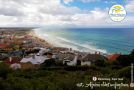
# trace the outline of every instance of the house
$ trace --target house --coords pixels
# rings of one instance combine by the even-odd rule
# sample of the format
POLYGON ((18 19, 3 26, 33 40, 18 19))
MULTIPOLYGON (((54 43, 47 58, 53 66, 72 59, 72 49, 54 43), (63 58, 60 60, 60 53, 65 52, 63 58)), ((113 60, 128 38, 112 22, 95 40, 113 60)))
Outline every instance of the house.
MULTIPOLYGON (((84 66, 84 65, 90 66, 91 65, 91 61, 88 60, 82 60, 86 58, 82 58, 82 56, 77 53, 76 53, 73 55, 73 58, 71 58, 69 59, 69 57, 66 57, 65 60, 63 60, 63 64, 68 66, 76 66, 76 65, 81 65, 81 66, 84 66), (68 59, 67 59, 68 58, 68 59), (72 60, 71 60, 72 59, 72 60)), ((87 57, 86 57, 87 58, 87 57)))
POLYGON ((11 68, 14 70, 21 69, 21 64, 17 63, 14 63, 10 65, 10 69, 11 68))
POLYGON ((10 57, 6 59, 5 58, 4 62, 9 65, 16 63, 20 63, 21 58, 17 57, 10 57))
POLYGON ((78 56, 80 55, 76 54, 73 59, 74 60, 65 60, 64 59, 63 64, 70 66, 76 66, 77 64, 78 56))
POLYGON ((13 48, 12 48, 11 44, 0 44, 0 49, 2 49, 6 51, 12 51, 13 48))
POLYGON ((20 59, 22 58, 14 57, 10 57, 6 59, 5 58, 4 63, 5 63, 9 65, 11 69, 12 68, 14 70, 21 69, 20 59))
POLYGON ((7 44, 0 44, 0 49, 3 49, 4 50, 10 46, 7 44))
POLYGON ((107 58, 105 56, 98 54, 88 54, 82 58, 82 61, 86 61, 95 62, 97 60, 102 59, 106 60, 107 58))
POLYGON ((44 61, 48 59, 47 57, 43 56, 34 55, 31 57, 26 57, 24 58, 19 62, 24 63, 28 63, 29 62, 33 64, 40 64, 44 62, 44 61))
POLYGON ((111 54, 113 55, 108 55, 108 57, 107 55, 108 61, 114 61, 122 54, 111 54))

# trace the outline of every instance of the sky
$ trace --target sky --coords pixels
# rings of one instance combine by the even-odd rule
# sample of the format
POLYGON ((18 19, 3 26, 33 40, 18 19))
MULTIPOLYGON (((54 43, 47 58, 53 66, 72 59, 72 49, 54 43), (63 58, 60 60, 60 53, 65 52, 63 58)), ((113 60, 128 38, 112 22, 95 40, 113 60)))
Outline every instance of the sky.
POLYGON ((50 26, 69 27, 134 27, 134 0, 0 0, 0 27, 37 27, 50 26), (126 18, 123 21, 119 22, 115 22, 110 19, 108 12, 111 7, 111 6, 115 5, 118 4, 123 5, 127 12, 126 18))

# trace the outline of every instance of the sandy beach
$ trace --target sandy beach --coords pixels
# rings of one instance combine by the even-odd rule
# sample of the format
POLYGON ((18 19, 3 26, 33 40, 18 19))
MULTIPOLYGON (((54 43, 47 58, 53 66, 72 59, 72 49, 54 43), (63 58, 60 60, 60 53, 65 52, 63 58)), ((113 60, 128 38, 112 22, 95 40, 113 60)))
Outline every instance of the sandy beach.
POLYGON ((50 48, 55 47, 49 43, 48 42, 37 35, 34 30, 31 30, 28 35, 32 36, 32 40, 33 39, 38 43, 39 43, 45 47, 50 48))

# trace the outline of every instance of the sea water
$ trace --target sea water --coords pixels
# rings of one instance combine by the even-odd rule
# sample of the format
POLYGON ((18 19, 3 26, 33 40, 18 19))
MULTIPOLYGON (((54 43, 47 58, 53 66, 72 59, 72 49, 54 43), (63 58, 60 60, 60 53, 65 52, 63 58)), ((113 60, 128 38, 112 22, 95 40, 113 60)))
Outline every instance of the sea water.
POLYGON ((76 50, 87 52, 93 52, 98 51, 104 53, 116 53, 129 54, 134 48, 134 28, 50 28, 52 29, 45 28, 35 29, 36 34, 40 36, 42 38, 46 40, 50 43, 56 46, 63 47, 72 48, 76 50))

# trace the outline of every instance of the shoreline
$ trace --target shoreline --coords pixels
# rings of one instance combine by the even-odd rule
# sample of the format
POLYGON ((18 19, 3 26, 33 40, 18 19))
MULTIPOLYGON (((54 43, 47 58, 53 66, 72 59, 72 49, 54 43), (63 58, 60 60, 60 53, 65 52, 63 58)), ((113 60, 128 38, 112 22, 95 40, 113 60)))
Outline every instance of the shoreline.
MULTIPOLYGON (((25 59, 25 57, 35 58, 36 57, 44 57, 45 55, 45 53, 51 53, 52 57, 53 55, 56 60, 58 58, 59 61, 63 61, 63 63, 66 62, 70 62, 70 65, 72 61, 76 63, 77 60, 79 60, 83 63, 86 64, 90 62, 93 62, 101 58, 101 59, 110 60, 117 60, 115 59, 122 55, 120 54, 113 54, 109 55, 105 54, 105 55, 99 52, 92 53, 88 52, 83 52, 75 50, 71 49, 73 48, 61 47, 57 47, 50 44, 45 40, 37 35, 35 33, 33 30, 26 30, 28 31, 20 30, 10 30, 12 29, 4 31, 0 31, 0 35, 2 36, 0 40, 0 51, 6 55, 7 56, 1 55, 1 58, 4 58, 3 61, 8 60, 10 60, 10 57, 18 57, 20 58, 19 61, 23 58, 25 59)), ((38 61, 38 58, 35 60, 38 61)))
POLYGON ((40 37, 36 34, 34 30, 31 30, 29 33, 29 35, 33 37, 33 39, 41 44, 45 47, 49 47, 48 48, 50 47, 51 48, 55 47, 49 43, 44 39, 40 37))
POLYGON ((36 34, 35 30, 32 30, 31 34, 35 36, 33 37, 37 37, 39 39, 44 40, 44 43, 46 43, 52 48, 61 48, 70 49, 76 52, 85 53, 95 54, 96 53, 103 55, 109 55, 109 53, 105 53, 100 51, 95 50, 91 50, 87 51, 77 50, 73 48, 69 47, 61 46, 56 45, 58 46, 50 44, 47 40, 44 39, 46 38, 43 38, 40 36, 36 34))
MULTIPOLYGON (((74 89, 74 85, 75 85, 79 84, 76 82, 82 81, 82 83, 88 80, 89 80, 89 83, 92 79, 92 77, 96 76, 99 78, 103 77, 108 76, 116 77, 121 75, 124 79, 124 81, 129 81, 131 79, 128 77, 130 70, 130 65, 133 59, 134 51, 133 52, 133 53, 124 57, 124 55, 121 55, 113 59, 112 58, 114 57, 109 57, 112 59, 109 59, 101 55, 97 54, 87 54, 83 52, 81 53, 84 55, 80 55, 83 57, 79 57, 78 54, 74 54, 69 52, 57 52, 56 55, 57 53, 58 59, 57 57, 53 58, 52 56, 56 53, 53 52, 50 54, 51 53, 47 53, 47 55, 43 54, 38 55, 38 51, 36 52, 30 52, 32 53, 25 55, 22 59, 22 56, 10 57, 9 57, 5 59, 1 59, 0 68, 1 66, 1 72, 7 72, 3 75, 2 73, 0 79, 2 83, 7 83, 5 84, 0 84, 3 85, 6 89, 9 85, 12 86, 14 87, 12 88, 16 88, 16 77, 17 79, 17 85, 18 87, 23 86, 30 85, 29 90, 32 86, 34 88, 33 82, 37 83, 37 88, 40 88, 40 85, 43 86, 43 90, 47 89, 48 88, 48 84, 53 87, 57 81, 58 79, 60 83, 57 84, 59 89, 68 86, 72 86, 72 90, 74 89), (41 65, 43 59, 43 61, 47 60, 51 61, 51 65, 53 65, 53 59, 55 62, 54 66, 50 66, 48 67, 44 65, 41 65), (120 57, 123 62, 124 63, 118 61, 118 57, 120 57), (112 60, 117 60, 116 63, 111 63, 112 60), (52 80, 56 80, 53 84, 52 80), (22 82, 23 81, 27 82, 26 83, 26 84, 22 82), (60 87, 59 84, 63 84, 60 87), (39 57, 43 57, 44 58, 39 58, 39 57), (127 73, 122 73, 122 72, 126 72, 127 73), (67 83, 64 82, 67 80, 67 83), (83 78, 84 76, 84 80, 83 82, 83 78), (72 81, 73 79, 73 83, 71 83, 72 81), (28 56, 30 57, 25 57, 28 56), (18 57, 20 58, 15 58, 18 57)), ((44 47, 50 47, 49 43, 43 39, 43 40, 35 35, 32 31, 33 30, 25 31, 17 31, 13 30, 15 31, 5 31, 1 33, 1 30, 0 32, 0 36, 2 36, 2 40, 0 37, 0 43, 6 43, 23 46, 22 43, 26 46, 26 50, 32 49, 37 46, 44 47)), ((22 51, 20 48, 17 52, 17 55, 19 51, 22 51)), ((16 50, 12 50, 12 52, 16 51, 16 50)), ((10 48, 14 48, 13 46, 10 48)), ((5 52, 5 54, 9 54, 7 53, 5 52)), ((66 89, 70 89, 70 87, 69 88, 66 89)))
MULTIPOLYGON (((42 37, 40 37, 40 36, 36 34, 35 29, 24 29, 26 28, 22 29, 24 28, 17 30, 19 29, 16 29, 12 28, 14 29, 7 28, 9 29, 4 30, 6 29, 0 29, 0 31, 2 31, 6 32, 4 31, 9 32, 7 31, 11 32, 9 31, 16 33, 20 32, 22 36, 30 36, 29 40, 30 39, 32 39, 34 43, 35 41, 36 44, 40 44, 40 46, 47 48, 54 48, 63 49, 70 50, 70 49, 75 52, 85 53, 96 54, 100 54, 104 56, 109 55, 112 53, 108 54, 110 53, 105 53, 98 51, 93 51, 95 52, 90 51, 86 52, 87 51, 82 51, 76 50, 72 48, 65 47, 59 46, 54 46, 54 45, 50 43, 42 37), (26 34, 21 33, 22 31, 26 33, 26 34)), ((23 40, 22 41, 23 43, 23 40)))

